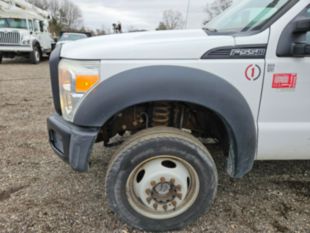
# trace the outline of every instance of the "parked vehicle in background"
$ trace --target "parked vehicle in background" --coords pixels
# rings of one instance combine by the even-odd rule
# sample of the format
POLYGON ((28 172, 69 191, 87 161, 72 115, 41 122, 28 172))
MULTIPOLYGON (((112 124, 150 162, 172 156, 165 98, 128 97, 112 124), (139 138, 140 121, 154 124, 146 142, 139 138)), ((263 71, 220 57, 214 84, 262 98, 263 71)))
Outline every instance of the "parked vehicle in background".
POLYGON ((0 63, 3 57, 12 58, 16 56, 21 56, 28 57, 33 64, 36 64, 40 62, 43 54, 49 55, 51 53, 54 41, 48 31, 49 13, 42 10, 22 0, 0 0, 0 63))
POLYGON ((57 45, 79 40, 88 38, 89 36, 89 34, 83 33, 67 32, 63 32, 65 33, 62 33, 57 43, 57 45))
POLYGON ((216 195, 218 184, 217 167, 208 148, 215 142, 222 150, 227 161, 226 168, 228 175, 234 178, 241 178, 251 171, 255 160, 310 160, 310 84, 309 75, 310 53, 310 0, 238 0, 233 6, 209 23, 205 29, 134 33, 92 38, 57 47, 50 58, 52 89, 56 113, 47 120, 51 148, 75 170, 83 172, 89 170, 89 161, 94 142, 103 142, 105 146, 112 146, 116 135, 132 134, 113 155, 107 171, 105 187, 107 202, 113 211, 129 224, 137 228, 150 231, 166 231, 181 228, 195 220, 209 209, 216 195))

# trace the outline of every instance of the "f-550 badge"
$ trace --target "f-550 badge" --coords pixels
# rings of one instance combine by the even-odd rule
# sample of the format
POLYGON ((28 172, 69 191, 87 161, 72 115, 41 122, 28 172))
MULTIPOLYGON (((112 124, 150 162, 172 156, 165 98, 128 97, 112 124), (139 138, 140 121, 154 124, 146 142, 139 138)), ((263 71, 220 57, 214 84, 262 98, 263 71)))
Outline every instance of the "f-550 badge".
POLYGON ((264 58, 266 54, 266 48, 234 48, 236 49, 232 49, 230 55, 232 57, 241 57, 248 58, 246 57, 260 58, 264 58))
POLYGON ((248 66, 245 71, 245 76, 247 80, 251 81, 255 81, 260 77, 262 72, 260 66, 255 64, 252 64, 248 66))

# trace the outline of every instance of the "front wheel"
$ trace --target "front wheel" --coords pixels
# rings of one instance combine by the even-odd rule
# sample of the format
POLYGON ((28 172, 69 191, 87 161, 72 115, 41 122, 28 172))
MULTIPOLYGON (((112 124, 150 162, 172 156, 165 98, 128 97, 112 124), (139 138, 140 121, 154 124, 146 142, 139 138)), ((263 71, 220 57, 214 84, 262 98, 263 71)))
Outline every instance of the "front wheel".
POLYGON ((176 129, 159 127, 142 131, 133 136, 115 155, 109 166, 106 179, 106 194, 110 207, 126 222, 134 227, 148 231, 165 231, 179 229, 192 222, 208 210, 211 205, 216 194, 218 181, 215 163, 206 148, 195 137, 176 129))
POLYGON ((34 46, 33 49, 33 50, 30 54, 30 60, 32 64, 36 64, 40 63, 41 59, 41 52, 39 47, 38 46, 34 46))

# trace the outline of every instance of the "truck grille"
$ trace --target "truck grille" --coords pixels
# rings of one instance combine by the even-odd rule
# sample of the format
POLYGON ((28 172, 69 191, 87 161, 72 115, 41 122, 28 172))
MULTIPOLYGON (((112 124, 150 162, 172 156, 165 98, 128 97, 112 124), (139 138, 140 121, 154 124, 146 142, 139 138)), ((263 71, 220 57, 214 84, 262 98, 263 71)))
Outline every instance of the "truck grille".
POLYGON ((20 44, 20 33, 18 32, 0 32, 0 44, 5 44, 9 45, 20 44))

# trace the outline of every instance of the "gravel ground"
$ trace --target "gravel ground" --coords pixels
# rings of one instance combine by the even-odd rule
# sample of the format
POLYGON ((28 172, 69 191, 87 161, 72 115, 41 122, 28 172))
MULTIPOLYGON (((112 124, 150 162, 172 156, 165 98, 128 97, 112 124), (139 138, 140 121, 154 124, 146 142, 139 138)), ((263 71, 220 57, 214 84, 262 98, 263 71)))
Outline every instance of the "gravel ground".
MULTIPOLYGON (((12 60, 0 65, 0 232, 109 232, 137 232, 121 222, 117 218, 108 208, 104 195, 104 178, 109 159, 114 149, 104 149, 102 145, 96 145, 92 157, 92 168, 89 173, 81 174, 73 171, 53 154, 48 144, 46 126, 46 119, 53 111, 52 100, 49 79, 48 63, 45 61, 39 65, 28 64, 23 60, 12 60)), ((310 161, 284 162, 257 162, 252 172, 241 180, 233 180, 226 176, 223 167, 223 160, 220 152, 214 148, 212 150, 218 166, 220 183, 216 200, 210 212, 181 232, 310 232, 310 161)))

